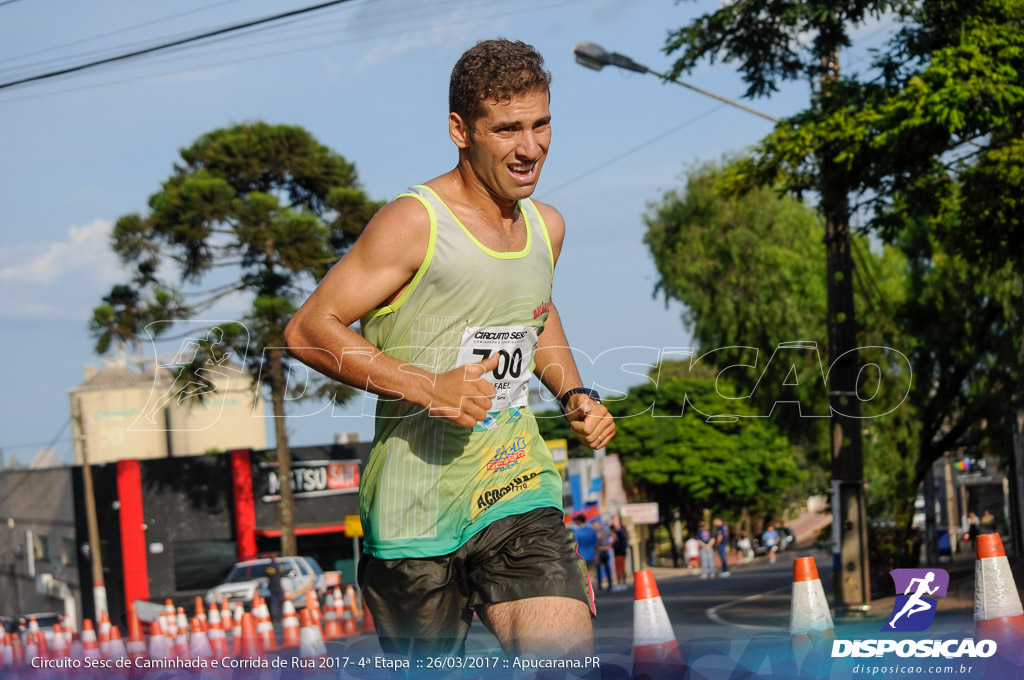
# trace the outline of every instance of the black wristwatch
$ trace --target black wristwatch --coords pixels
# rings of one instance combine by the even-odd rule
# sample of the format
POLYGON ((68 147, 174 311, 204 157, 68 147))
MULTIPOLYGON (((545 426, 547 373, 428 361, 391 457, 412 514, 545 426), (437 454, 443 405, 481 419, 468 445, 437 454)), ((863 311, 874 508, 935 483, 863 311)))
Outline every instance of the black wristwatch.
POLYGON ((569 390, 560 397, 560 401, 563 414, 565 414, 569 399, 572 395, 579 394, 585 394, 592 400, 601 403, 601 399, 599 393, 594 389, 583 387, 578 387, 569 390))

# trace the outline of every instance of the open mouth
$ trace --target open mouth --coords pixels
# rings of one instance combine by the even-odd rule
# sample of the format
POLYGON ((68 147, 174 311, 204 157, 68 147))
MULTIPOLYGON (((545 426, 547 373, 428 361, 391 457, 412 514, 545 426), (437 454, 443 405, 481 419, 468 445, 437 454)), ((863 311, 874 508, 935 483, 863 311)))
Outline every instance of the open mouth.
POLYGON ((515 163, 507 166, 511 174, 515 177, 522 180, 531 180, 535 172, 538 163, 534 162, 522 163, 515 163))

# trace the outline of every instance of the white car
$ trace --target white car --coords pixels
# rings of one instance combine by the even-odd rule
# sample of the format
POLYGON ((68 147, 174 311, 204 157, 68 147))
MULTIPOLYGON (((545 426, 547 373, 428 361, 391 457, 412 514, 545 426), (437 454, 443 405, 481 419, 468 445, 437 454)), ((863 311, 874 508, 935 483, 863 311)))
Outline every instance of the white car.
MULTIPOLYGON (((268 579, 266 573, 272 562, 271 557, 238 562, 228 574, 223 583, 209 590, 205 597, 207 603, 220 603, 225 595, 229 603, 242 602, 250 606, 257 592, 264 598, 269 598, 268 579)), ((285 594, 297 608, 305 607, 308 592, 315 590, 322 603, 326 593, 326 585, 324 572, 313 557, 276 557, 277 564, 282 571, 281 585, 285 594)))

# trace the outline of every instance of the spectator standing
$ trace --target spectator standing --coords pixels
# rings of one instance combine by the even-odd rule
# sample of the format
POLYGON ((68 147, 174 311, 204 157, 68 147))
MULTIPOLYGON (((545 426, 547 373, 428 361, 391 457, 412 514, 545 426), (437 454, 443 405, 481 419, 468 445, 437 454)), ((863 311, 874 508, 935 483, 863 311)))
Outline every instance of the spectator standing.
POLYGON ((267 567, 265 572, 268 580, 269 602, 270 613, 273 623, 281 622, 284 596, 282 584, 282 565, 273 557, 271 562, 267 567))
POLYGON ((705 522, 701 521, 697 535, 700 551, 701 579, 714 578, 716 575, 713 555, 715 542, 715 538, 705 522))
POLYGON ((588 572, 592 577, 595 571, 594 566, 596 554, 597 542, 597 533, 592 526, 587 524, 585 516, 581 513, 576 515, 574 520, 576 525, 572 530, 577 542, 578 552, 579 556, 585 561, 588 572))
POLYGON ((713 523, 715 534, 715 544, 721 564, 721 577, 726 578, 730 576, 727 553, 730 541, 729 531, 727 525, 719 518, 714 518, 713 523))
POLYGON ((778 549, 778 543, 779 539, 778 534, 772 525, 769 525, 767 529, 762 535, 762 541, 768 551, 770 562, 773 565, 776 561, 776 556, 778 549))
POLYGON ((986 508, 980 521, 980 533, 984 534, 993 533, 995 532, 995 518, 990 511, 986 508))
POLYGON ((621 519, 616 515, 612 520, 612 527, 613 541, 612 545, 615 573, 615 584, 612 589, 614 591, 625 590, 627 586, 626 581, 626 558, 629 545, 629 540, 627 531, 622 525, 621 519))
POLYGON ((607 578, 608 586, 608 590, 611 590, 613 584, 612 561, 612 546, 614 538, 610 529, 596 520, 591 524, 597 534, 596 555, 596 563, 598 587, 599 590, 604 590, 604 579, 607 578))

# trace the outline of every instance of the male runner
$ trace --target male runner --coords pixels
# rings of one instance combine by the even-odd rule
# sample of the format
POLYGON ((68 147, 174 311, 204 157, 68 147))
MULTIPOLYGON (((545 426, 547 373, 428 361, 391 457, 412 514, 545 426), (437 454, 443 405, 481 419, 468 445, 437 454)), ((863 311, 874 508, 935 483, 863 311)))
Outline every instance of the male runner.
POLYGON ((365 539, 359 579, 385 650, 412 655, 461 653, 474 609, 508 654, 586 655, 592 646, 592 590, 561 511, 561 480, 527 405, 529 376, 534 372, 559 399, 577 439, 594 449, 604 447, 615 434, 615 425, 596 393, 583 387, 551 296, 552 273, 561 250, 565 228, 561 215, 549 206, 531 201, 551 142, 550 77, 539 54, 529 45, 501 39, 481 42, 461 56, 451 76, 449 133, 459 152, 455 169, 406 192, 384 207, 293 318, 285 334, 292 354, 326 375, 379 394, 373 449, 361 479, 360 502, 365 539), (361 319, 362 337, 347 327, 361 319))

